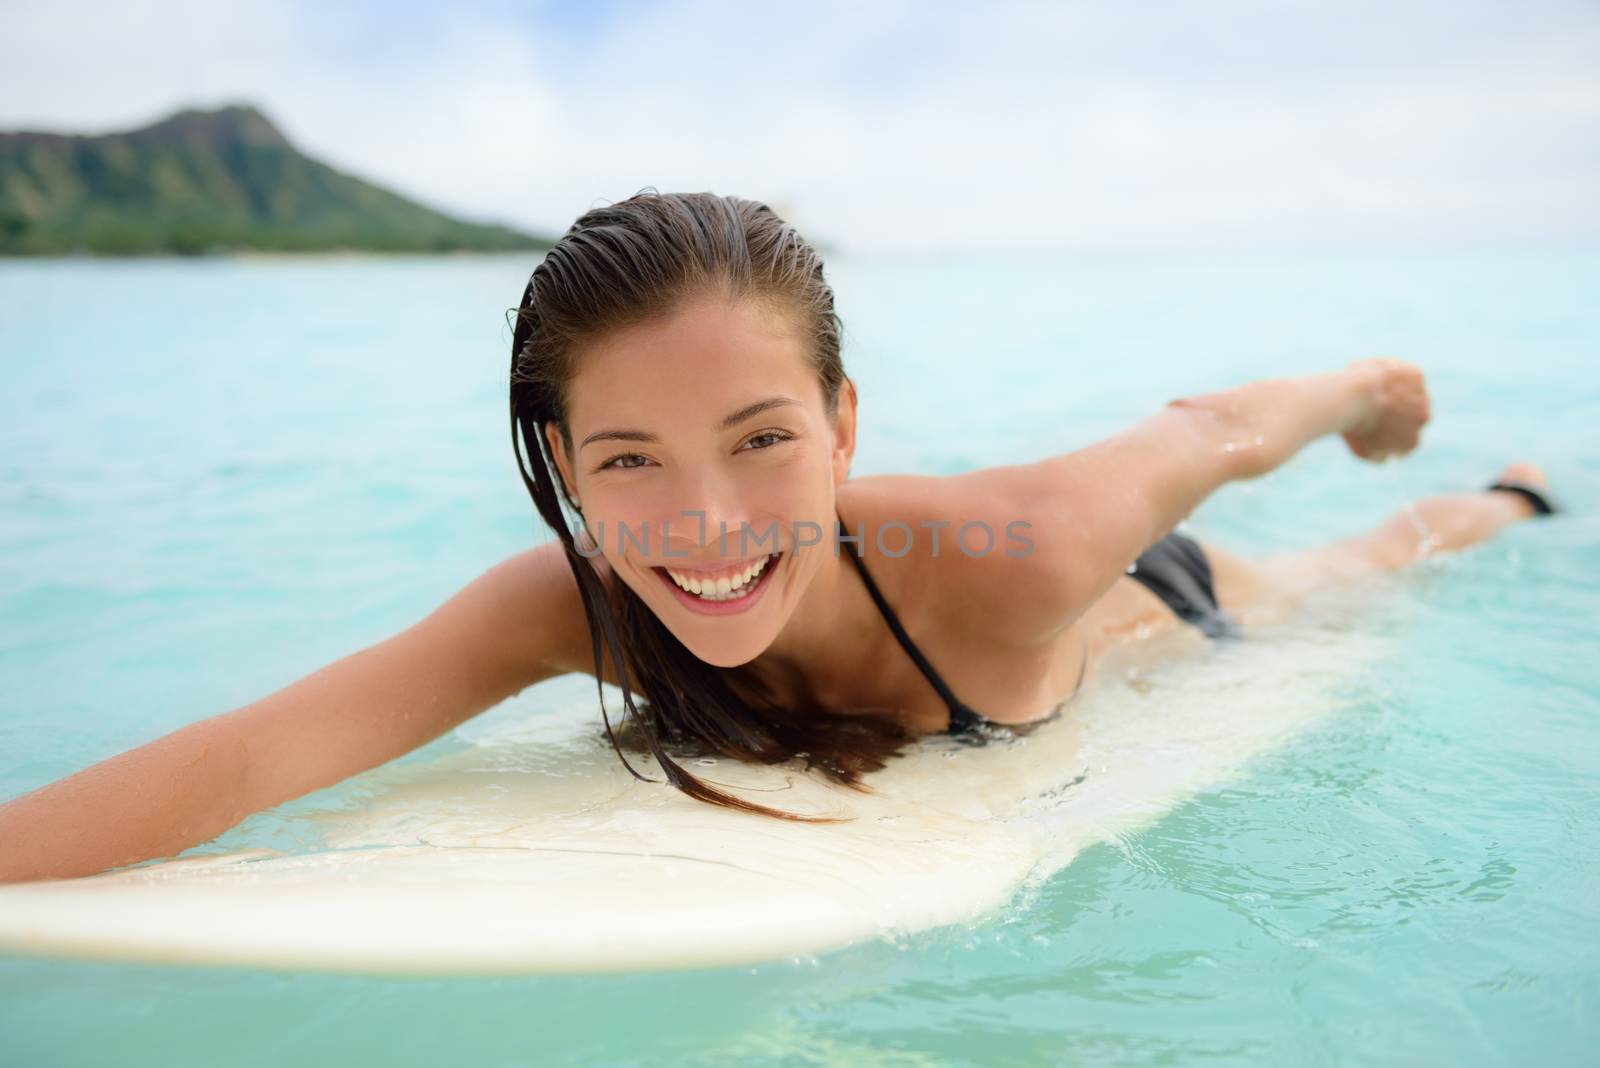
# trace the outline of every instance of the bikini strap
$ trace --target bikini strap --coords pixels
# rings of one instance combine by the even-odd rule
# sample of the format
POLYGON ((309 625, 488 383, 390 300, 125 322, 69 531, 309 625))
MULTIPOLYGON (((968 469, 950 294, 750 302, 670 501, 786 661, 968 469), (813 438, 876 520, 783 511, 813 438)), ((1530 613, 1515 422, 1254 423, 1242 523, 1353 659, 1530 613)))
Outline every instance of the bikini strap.
MULTIPOLYGON (((949 707, 951 714, 950 732, 957 732, 974 726, 985 718, 957 698, 906 632, 866 568, 860 551, 853 543, 847 550, 867 589, 899 643, 949 707)), ((840 516, 840 528, 847 527, 840 516)))

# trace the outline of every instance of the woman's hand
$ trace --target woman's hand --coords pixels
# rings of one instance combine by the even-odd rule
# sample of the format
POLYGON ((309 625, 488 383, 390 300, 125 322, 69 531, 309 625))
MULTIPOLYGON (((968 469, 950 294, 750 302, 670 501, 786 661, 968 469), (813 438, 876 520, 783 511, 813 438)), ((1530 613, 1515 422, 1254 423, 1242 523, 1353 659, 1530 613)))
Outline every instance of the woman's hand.
POLYGON ((1430 402, 1422 370, 1412 363, 1387 357, 1351 361, 1346 370, 1367 379, 1368 395, 1371 399, 1369 416, 1358 425, 1342 432, 1342 436, 1355 456, 1375 462, 1411 452, 1419 442, 1421 429, 1430 419, 1430 402))

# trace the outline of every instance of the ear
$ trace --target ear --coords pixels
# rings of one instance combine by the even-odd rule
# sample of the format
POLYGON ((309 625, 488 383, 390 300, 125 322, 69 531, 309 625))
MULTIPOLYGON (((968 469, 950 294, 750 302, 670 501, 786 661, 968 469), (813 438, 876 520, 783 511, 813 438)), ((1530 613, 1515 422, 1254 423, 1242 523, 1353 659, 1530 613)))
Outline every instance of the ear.
POLYGON ((841 484, 848 479, 856 443, 857 396, 853 380, 846 377, 841 386, 834 425, 834 442, 832 454, 833 475, 835 486, 841 484))
POLYGON ((544 423, 544 429, 550 452, 555 460, 559 476, 564 486, 567 497, 572 500, 577 500, 572 460, 567 455, 559 426, 553 421, 544 423))

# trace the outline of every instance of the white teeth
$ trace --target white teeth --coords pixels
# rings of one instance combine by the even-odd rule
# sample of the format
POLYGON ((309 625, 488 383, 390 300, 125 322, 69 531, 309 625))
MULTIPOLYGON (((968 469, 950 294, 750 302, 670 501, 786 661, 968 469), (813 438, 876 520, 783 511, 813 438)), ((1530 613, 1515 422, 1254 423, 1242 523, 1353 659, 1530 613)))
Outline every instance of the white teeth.
POLYGON ((714 581, 703 581, 691 574, 677 572, 667 567, 668 574, 679 587, 708 601, 731 600, 746 593, 745 587, 762 572, 765 566, 776 554, 771 554, 733 576, 724 576, 714 581))

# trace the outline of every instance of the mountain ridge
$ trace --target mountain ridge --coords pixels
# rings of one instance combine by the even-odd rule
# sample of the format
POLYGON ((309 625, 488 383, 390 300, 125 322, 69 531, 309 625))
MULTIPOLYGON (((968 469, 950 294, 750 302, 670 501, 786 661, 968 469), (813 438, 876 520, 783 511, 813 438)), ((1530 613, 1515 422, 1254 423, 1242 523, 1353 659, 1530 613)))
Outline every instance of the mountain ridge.
POLYGON ((98 134, 76 134, 34 130, 0 131, 0 255, 118 254, 188 254, 237 251, 333 251, 428 252, 546 250, 555 240, 497 224, 462 221, 301 153, 260 109, 244 103, 213 109, 185 108, 139 128, 98 134))

